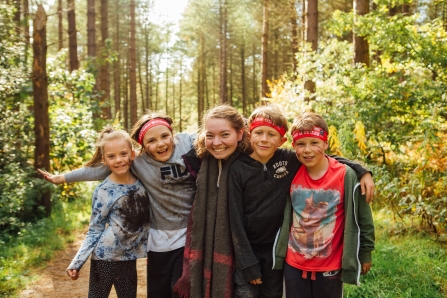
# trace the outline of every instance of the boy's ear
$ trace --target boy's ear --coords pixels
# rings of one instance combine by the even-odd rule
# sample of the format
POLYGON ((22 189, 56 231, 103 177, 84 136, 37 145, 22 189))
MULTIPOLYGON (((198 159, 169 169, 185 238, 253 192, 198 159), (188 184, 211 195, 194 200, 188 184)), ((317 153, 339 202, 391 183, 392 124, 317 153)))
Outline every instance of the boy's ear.
POLYGON ((327 150, 329 146, 327 141, 325 141, 324 144, 324 150, 326 151, 327 150))
POLYGON ((278 147, 282 146, 287 140, 287 136, 286 138, 285 136, 281 138, 280 145, 278 147))

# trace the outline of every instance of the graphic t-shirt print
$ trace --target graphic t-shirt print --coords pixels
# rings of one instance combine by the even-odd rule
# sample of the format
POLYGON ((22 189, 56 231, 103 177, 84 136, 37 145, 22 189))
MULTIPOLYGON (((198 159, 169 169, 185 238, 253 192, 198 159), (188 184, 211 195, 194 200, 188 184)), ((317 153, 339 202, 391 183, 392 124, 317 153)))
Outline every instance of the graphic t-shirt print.
POLYGON ((328 258, 332 253, 332 243, 335 233, 337 208, 340 202, 340 193, 335 190, 319 190, 303 189, 300 185, 296 189, 292 189, 292 205, 294 206, 293 219, 293 224, 290 235, 289 244, 291 249, 306 259, 321 258, 328 258))

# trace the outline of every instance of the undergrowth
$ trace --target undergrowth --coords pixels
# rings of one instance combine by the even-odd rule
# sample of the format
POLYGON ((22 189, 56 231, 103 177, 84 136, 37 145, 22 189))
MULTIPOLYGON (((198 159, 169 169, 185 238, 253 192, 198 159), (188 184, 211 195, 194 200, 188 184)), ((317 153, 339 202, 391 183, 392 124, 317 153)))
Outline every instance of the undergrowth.
POLYGON ((447 297, 447 244, 439 242, 430 234, 423 230, 419 229, 419 225, 408 222, 403 223, 406 227, 402 227, 402 222, 398 223, 392 219, 390 212, 374 213, 376 233, 376 246, 373 255, 373 266, 371 270, 366 276, 362 276, 360 286, 345 285, 345 297, 386 298, 403 297, 407 298, 414 297, 428 298, 447 297))
POLYGON ((53 257, 57 250, 65 249, 66 244, 73 242, 76 234, 72 232, 85 227, 88 223, 90 212, 92 186, 89 184, 85 184, 78 193, 83 195, 76 200, 66 201, 60 201, 53 199, 52 217, 45 218, 33 223, 29 223, 20 230, 15 237, 5 238, 0 240, 0 286, 0 297, 16 297, 19 291, 35 278, 31 273, 32 269, 44 268, 49 260, 53 257))

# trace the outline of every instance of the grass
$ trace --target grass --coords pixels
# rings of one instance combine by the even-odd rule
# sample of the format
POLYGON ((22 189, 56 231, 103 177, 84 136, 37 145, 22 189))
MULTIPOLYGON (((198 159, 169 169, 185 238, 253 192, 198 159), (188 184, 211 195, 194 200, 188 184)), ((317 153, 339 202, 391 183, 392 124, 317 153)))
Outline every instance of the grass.
POLYGON ((0 297, 17 297, 18 292, 36 277, 30 273, 35 269, 44 267, 57 250, 64 249, 67 243, 73 242, 75 238, 73 231, 85 227, 89 220, 91 203, 90 199, 91 189, 86 187, 85 197, 73 202, 53 202, 52 216, 41 220, 35 223, 29 224, 17 234, 17 236, 6 241, 0 241, 1 248, 0 251, 0 297))
POLYGON ((385 297, 389 298, 400 297, 425 297, 430 298, 447 297, 447 246, 436 241, 433 237, 416 228, 412 229, 407 226, 404 232, 396 233, 395 228, 397 224, 388 218, 386 212, 375 215, 376 237, 376 248, 373 254, 373 267, 367 275, 361 278, 362 284, 358 287, 346 284, 344 297, 369 297, 380 298, 385 297))
MULTIPOLYGON (((425 233, 417 228, 410 229, 410 224, 396 231, 397 223, 390 219, 392 215, 383 212, 375 214, 376 236, 376 248, 373 254, 373 266, 371 272, 361 278, 361 286, 345 285, 344 297, 353 298, 363 298, 425 297, 430 298, 447 297, 447 246, 436 241, 433 236, 425 233)), ((52 258, 56 250, 63 249, 66 244, 74 240, 74 230, 83 228, 88 222, 90 211, 90 192, 86 191, 87 199, 76 202, 55 204, 52 217, 31 225, 16 238, 8 243, 3 243, 0 252, 0 297, 17 297, 18 292, 25 287, 33 278, 30 272, 45 266, 48 260, 52 258)))

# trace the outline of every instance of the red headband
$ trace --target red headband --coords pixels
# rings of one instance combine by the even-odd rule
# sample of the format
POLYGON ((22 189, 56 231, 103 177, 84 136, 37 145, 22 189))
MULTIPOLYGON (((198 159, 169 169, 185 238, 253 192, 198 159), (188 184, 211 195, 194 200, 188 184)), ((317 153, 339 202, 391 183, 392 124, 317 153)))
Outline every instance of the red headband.
POLYGON ((138 143, 142 145, 143 145, 143 139, 147 131, 151 128, 157 126, 162 125, 168 127, 172 132, 172 129, 169 123, 165 120, 161 118, 154 118, 145 123, 145 124, 140 131, 138 138, 138 143))
POLYGON ((311 137, 320 139, 324 141, 327 141, 328 135, 326 131, 319 127, 314 127, 312 131, 294 131, 292 134, 293 142, 295 142, 299 139, 307 137, 311 137))
POLYGON ((255 128, 261 126, 267 126, 272 128, 279 132, 282 138, 285 135, 286 131, 284 127, 275 125, 270 119, 266 119, 261 117, 257 117, 259 118, 255 118, 250 125, 250 132, 255 128))

